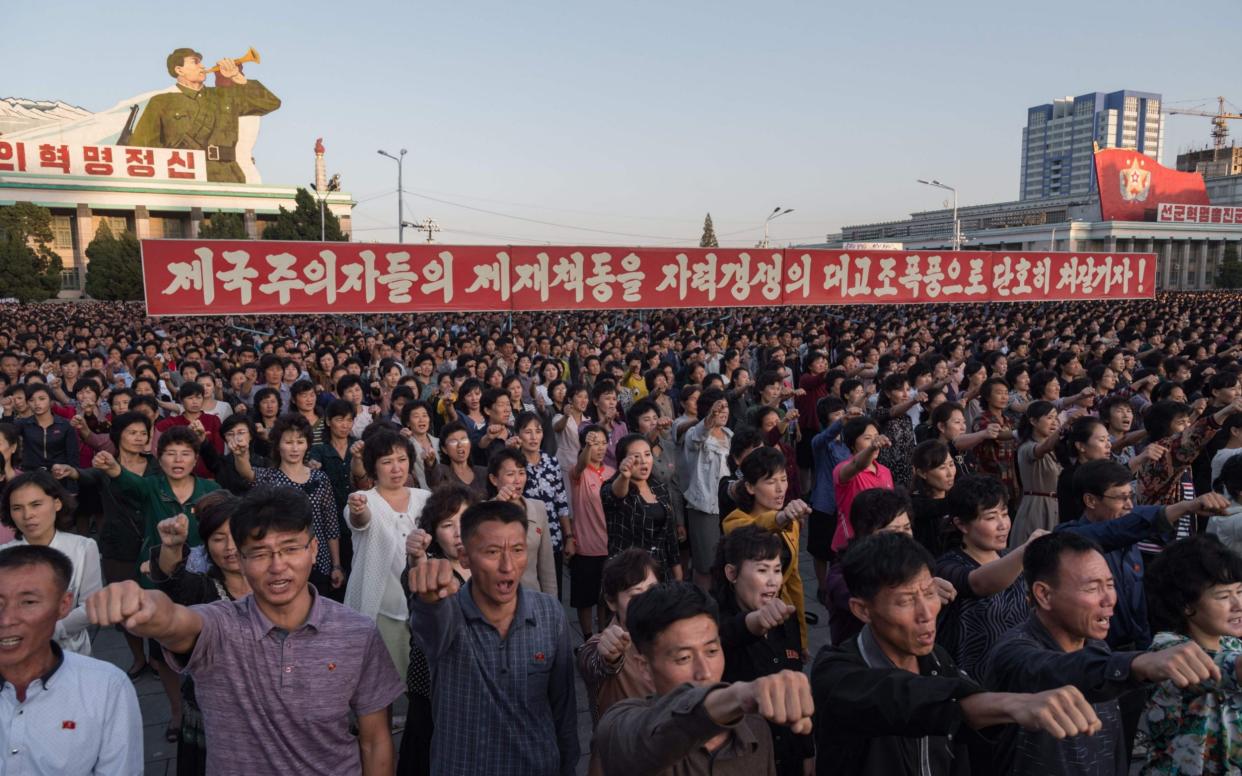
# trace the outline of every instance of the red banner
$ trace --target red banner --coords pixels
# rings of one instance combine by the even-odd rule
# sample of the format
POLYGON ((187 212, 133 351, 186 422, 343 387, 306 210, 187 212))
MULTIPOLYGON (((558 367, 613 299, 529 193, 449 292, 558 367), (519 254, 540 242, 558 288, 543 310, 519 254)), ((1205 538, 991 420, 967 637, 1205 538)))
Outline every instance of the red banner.
POLYGON ((1107 221, 1156 221, 1157 203, 1200 205, 1210 205, 1203 177, 1196 173, 1181 172, 1164 167, 1151 158, 1132 150, 1120 149, 1104 149, 1096 152, 1094 158, 1100 195, 1101 217, 1107 221))
POLYGON ((204 240, 142 240, 142 260, 147 310, 152 316, 296 313, 337 313, 724 307, 775 305, 816 305, 1150 298, 1155 295, 1155 254, 1117 254, 848 251, 757 249, 466 246, 204 240))

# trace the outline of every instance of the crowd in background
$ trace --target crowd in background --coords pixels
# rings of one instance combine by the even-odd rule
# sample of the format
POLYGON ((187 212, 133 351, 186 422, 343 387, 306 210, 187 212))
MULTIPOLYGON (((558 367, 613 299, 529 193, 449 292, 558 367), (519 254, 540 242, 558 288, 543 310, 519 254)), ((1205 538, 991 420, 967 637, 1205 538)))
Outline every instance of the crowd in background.
POLYGON ((574 773, 589 750, 591 773, 1199 773, 1242 770, 1242 640, 1242 295, 1215 293, 1118 302, 656 311, 148 319, 138 305, 85 303, 0 309, 0 677, 0 711, 62 728, 12 727, 1 742, 34 773, 131 773, 142 769, 141 723, 129 680, 89 657, 96 625, 120 628, 131 651, 130 680, 155 671, 170 701, 178 773, 574 773), (595 733, 589 746, 578 740, 576 682, 584 682, 595 733), (812 655, 807 629, 819 622, 808 601, 826 610, 831 644, 812 655), (108 709, 55 681, 72 670, 77 687, 107 687, 108 709), (391 703, 406 694, 406 718, 393 720, 391 703))

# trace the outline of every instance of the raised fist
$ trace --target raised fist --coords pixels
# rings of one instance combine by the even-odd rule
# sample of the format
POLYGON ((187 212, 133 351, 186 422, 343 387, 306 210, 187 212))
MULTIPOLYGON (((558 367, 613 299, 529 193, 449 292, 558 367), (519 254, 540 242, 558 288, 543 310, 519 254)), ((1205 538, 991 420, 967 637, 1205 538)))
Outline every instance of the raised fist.
POLYGON ((189 524, 188 517, 183 513, 160 521, 157 525, 157 531, 162 544, 167 547, 179 547, 185 544, 188 538, 189 524))
POLYGON ((804 521, 811 513, 811 508, 802 499, 795 499, 785 506, 777 515, 777 523, 786 526, 791 524, 795 521, 804 521))
POLYGON ((798 671, 784 670, 749 682, 739 682, 731 685, 726 689, 732 693, 743 713, 757 713, 771 723, 789 726, 795 734, 807 734, 811 732, 814 704, 807 675, 798 671))
POLYGON ((120 467, 115 458, 112 454, 101 451, 94 456, 92 460, 92 466, 103 471, 111 476, 119 476, 120 472, 120 467))
POLYGON ((149 635, 142 632, 141 626, 150 621, 157 611, 154 596, 159 594, 155 591, 144 591, 135 581, 127 580, 108 585, 87 598, 85 604, 88 617, 91 623, 98 626, 108 626, 120 624, 136 635, 149 635))
POLYGON ((356 515, 361 515, 367 510, 367 498, 364 492, 352 492, 348 497, 348 504, 351 514, 356 515))
POLYGON ((460 587, 454 575, 451 563, 446 559, 430 559, 411 569, 408 576, 409 589, 412 594, 417 595, 426 603, 434 603, 455 594, 460 587))
POLYGON ((415 529, 406 537, 405 546, 406 554, 411 558, 420 562, 426 557, 426 552, 431 542, 431 535, 422 529, 415 529))
POLYGON ((631 639, 627 631, 615 622, 603 630, 598 643, 598 653, 605 662, 611 665, 618 663, 631 643, 631 639))
POLYGON ((757 635, 763 634, 779 626, 796 613, 796 608, 776 597, 769 600, 746 617, 746 624, 751 631, 757 635))

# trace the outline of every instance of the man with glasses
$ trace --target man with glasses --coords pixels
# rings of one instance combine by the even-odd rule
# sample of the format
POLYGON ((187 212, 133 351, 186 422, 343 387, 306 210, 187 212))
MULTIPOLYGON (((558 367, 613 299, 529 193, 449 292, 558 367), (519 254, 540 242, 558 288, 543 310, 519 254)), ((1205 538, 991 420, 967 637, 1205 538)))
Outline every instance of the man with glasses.
POLYGON ((390 704, 404 689, 373 621, 340 604, 320 597, 308 581, 318 546, 311 532, 311 506, 305 495, 293 488, 255 488, 242 501, 230 520, 230 532, 241 556, 241 569, 254 594, 235 601, 223 601, 187 608, 175 604, 160 591, 140 589, 132 580, 109 585, 86 601, 88 614, 95 625, 123 624, 130 633, 160 641, 171 666, 194 677, 208 742, 207 769, 209 773, 392 774, 394 763, 389 720, 390 704), (357 717, 358 738, 349 735, 351 713, 357 717))
POLYGON ((1146 649, 1152 641, 1143 586, 1144 558, 1137 544, 1150 541, 1160 545, 1171 541, 1179 518, 1188 514, 1220 515, 1229 505, 1229 501, 1218 494, 1209 492, 1193 500, 1170 505, 1133 505, 1133 475, 1126 466, 1107 460, 1085 462, 1073 474, 1073 485, 1083 513, 1077 520, 1066 514, 1056 530, 1070 530, 1087 538, 1099 545, 1112 572, 1118 598, 1106 641, 1112 649, 1146 649))

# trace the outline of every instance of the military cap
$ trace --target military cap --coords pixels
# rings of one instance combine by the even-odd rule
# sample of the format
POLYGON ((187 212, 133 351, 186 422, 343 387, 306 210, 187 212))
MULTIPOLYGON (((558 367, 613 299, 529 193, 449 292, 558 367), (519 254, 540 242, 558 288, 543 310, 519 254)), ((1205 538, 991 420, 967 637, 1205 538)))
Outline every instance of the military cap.
POLYGON ((176 77, 175 68, 184 65, 184 61, 186 57, 196 57, 202 60, 202 54, 190 48, 181 47, 175 50, 167 57, 167 69, 170 76, 176 77))

